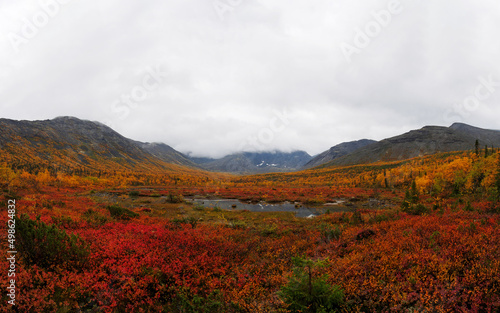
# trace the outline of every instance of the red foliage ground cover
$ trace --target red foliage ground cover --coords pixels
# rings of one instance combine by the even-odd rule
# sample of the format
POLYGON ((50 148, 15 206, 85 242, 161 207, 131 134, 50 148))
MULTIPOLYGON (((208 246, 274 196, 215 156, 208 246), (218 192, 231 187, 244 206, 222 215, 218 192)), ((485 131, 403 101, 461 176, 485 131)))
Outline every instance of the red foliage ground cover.
MULTIPOLYGON (((234 227, 221 223, 180 223, 152 216, 149 212, 141 212, 139 219, 119 220, 110 218, 103 205, 81 196, 72 196, 66 191, 51 190, 45 194, 25 195, 18 203, 19 210, 29 212, 33 218, 42 212, 41 221, 50 224, 57 224, 59 229, 78 235, 91 246, 88 261, 79 268, 70 268, 63 264, 57 264, 49 270, 36 265, 28 266, 20 259, 17 264, 18 310, 25 312, 48 312, 60 309, 111 312, 159 312, 163 311, 188 312, 186 303, 220 303, 219 309, 229 312, 257 312, 286 311, 286 307, 276 294, 292 274, 291 257, 303 255, 313 259, 328 259, 325 271, 329 276, 328 282, 341 287, 345 293, 345 311, 357 312, 425 310, 435 312, 498 312, 500 305, 500 222, 498 215, 482 212, 479 204, 474 212, 450 206, 423 216, 413 216, 392 211, 373 212, 366 210, 357 221, 351 213, 327 214, 313 220, 293 218, 262 218, 259 223, 243 227, 234 227), (85 214, 89 208, 108 218, 102 225, 93 223, 85 214), (342 230, 338 237, 329 237, 324 231, 336 227, 342 230)), ((0 268, 8 268, 4 257, 0 262, 0 268)), ((2 280, 1 289, 6 290, 6 281, 2 280)), ((4 292, 1 300, 7 302, 4 292)), ((5 305, 1 310, 7 312, 5 305)))

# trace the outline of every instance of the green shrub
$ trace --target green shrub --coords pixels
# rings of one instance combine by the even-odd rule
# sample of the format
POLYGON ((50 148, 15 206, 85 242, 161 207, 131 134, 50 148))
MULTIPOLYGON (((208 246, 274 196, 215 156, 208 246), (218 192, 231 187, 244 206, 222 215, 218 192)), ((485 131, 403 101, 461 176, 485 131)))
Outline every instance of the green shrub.
POLYGON ((130 197, 138 197, 140 196, 140 192, 138 191, 130 191, 129 194, 130 197))
POLYGON ((58 266, 70 269, 81 269, 88 261, 90 253, 90 248, 88 244, 78 236, 73 234, 69 235, 63 230, 59 229, 54 225, 48 225, 41 221, 39 215, 35 221, 31 219, 25 214, 15 218, 16 230, 16 237, 18 244, 18 251, 25 264, 29 266, 36 265, 45 269, 51 269, 58 266))
POLYGON ((405 197, 403 201, 401 206, 403 210, 404 211, 408 209, 418 203, 419 199, 419 194, 416 185, 415 181, 413 180, 411 185, 411 189, 406 191, 405 193, 405 197))
POLYGON ((437 254, 440 250, 441 233, 438 231, 436 231, 432 233, 429 239, 429 247, 432 248, 437 254))
POLYGON ((346 212, 342 212, 341 216, 339 218, 339 223, 349 223, 349 219, 350 221, 348 214, 346 212))
POLYGON ((474 210, 470 202, 471 201, 467 201, 466 206, 465 205, 464 210, 470 212, 474 210))
POLYGON ((350 221, 351 224, 355 225, 364 224, 364 220, 360 211, 359 210, 355 210, 352 215, 350 221))
POLYGON ((198 223, 198 221, 196 218, 192 217, 188 217, 186 218, 182 218, 180 219, 176 218, 172 220, 173 223, 178 226, 178 225, 183 224, 189 224, 193 227, 191 228, 195 228, 198 223))
POLYGON ((260 230, 260 234, 263 236, 268 237, 274 236, 272 237, 278 236, 278 228, 276 225, 272 224, 264 224, 260 230))
POLYGON ((67 229, 73 229, 78 227, 78 223, 71 218, 72 217, 67 217, 63 216, 59 217, 52 216, 51 218, 53 222, 57 227, 67 229))
POLYGON ((422 204, 410 204, 406 206, 403 206, 402 211, 411 215, 422 215, 428 213, 429 213, 429 209, 422 204))
POLYGON ((230 221, 229 223, 228 221, 227 227, 237 229, 244 229, 248 227, 244 221, 230 221))
POLYGON ((98 212, 91 209, 89 209, 83 213, 83 216, 87 223, 93 227, 99 227, 105 224, 108 220, 108 218, 98 212))
POLYGON ((110 205, 112 206, 107 206, 108 211, 110 212, 111 216, 117 219, 126 220, 130 220, 131 218, 135 218, 139 216, 139 214, 132 211, 128 209, 115 205, 110 205))
POLYGON ((216 206, 212 208, 212 211, 215 212, 222 212, 222 209, 220 207, 216 206))
POLYGON ((177 313, 208 313, 231 312, 239 312, 240 310, 236 304, 227 304, 224 300, 222 294, 218 289, 205 296, 198 295, 188 290, 183 290, 185 291, 178 292, 176 296, 168 307, 168 312, 177 313))
POLYGON ((397 215, 392 212, 384 212, 386 213, 377 214, 374 216, 370 218, 369 223, 380 223, 385 221, 389 221, 397 219, 397 215))
POLYGON ((419 199, 419 196, 418 191, 416 187, 415 181, 413 181, 411 187, 411 189, 406 191, 405 197, 401 205, 402 211, 409 214, 414 215, 422 215, 428 213, 429 213, 430 210, 424 205, 420 203, 418 203, 419 199))
POLYGON ((320 228, 321 237, 322 241, 326 242, 327 243, 335 239, 335 240, 340 239, 340 238, 342 234, 342 229, 337 225, 333 228, 328 224, 324 223, 322 224, 321 224, 319 228, 320 228))
POLYGON ((182 195, 178 195, 168 194, 166 197, 166 201, 169 203, 183 203, 184 201, 184 197, 182 195))
POLYGON ((339 286, 327 284, 327 275, 319 276, 315 275, 315 269, 326 266, 326 261, 314 261, 300 257, 291 259, 295 266, 293 275, 287 284, 280 289, 278 296, 288 305, 288 309, 292 312, 299 312, 303 313, 310 312, 338 312, 344 303, 344 292, 339 286))
POLYGON ((193 204, 193 209, 197 211, 204 211, 205 209, 205 207, 203 205, 196 203, 193 204))

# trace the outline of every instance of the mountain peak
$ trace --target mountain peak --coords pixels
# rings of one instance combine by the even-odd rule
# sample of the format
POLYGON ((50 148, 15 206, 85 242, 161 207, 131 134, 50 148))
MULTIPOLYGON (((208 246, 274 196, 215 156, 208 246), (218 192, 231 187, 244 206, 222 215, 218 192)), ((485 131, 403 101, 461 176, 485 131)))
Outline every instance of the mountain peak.
POLYGON ((473 128, 474 129, 478 129, 480 128, 476 127, 463 123, 459 122, 454 122, 449 128, 454 130, 461 129, 473 128))
POLYGON ((56 121, 65 121, 69 120, 78 121, 82 121, 81 119, 71 116, 58 116, 51 120, 56 121))
POLYGON ((47 121, 49 122, 61 124, 88 124, 93 126, 96 125, 102 125, 106 126, 104 124, 93 122, 88 120, 80 119, 76 117, 68 116, 59 116, 57 117, 47 121))
POLYGON ((49 122, 67 124, 84 124, 88 125, 92 127, 94 126, 98 126, 101 128, 112 130, 109 126, 103 123, 96 121, 92 121, 71 116, 58 116, 58 117, 51 119, 53 120, 48 120, 49 122))

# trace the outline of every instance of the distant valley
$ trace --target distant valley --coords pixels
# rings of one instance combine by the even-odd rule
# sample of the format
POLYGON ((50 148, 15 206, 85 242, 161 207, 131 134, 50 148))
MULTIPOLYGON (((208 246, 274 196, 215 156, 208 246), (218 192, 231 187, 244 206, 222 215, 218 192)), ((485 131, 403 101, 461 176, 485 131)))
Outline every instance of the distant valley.
POLYGON ((197 163, 201 168, 212 171, 239 173, 259 173, 282 172, 298 170, 302 169, 304 165, 313 158, 305 151, 296 151, 288 153, 286 152, 274 151, 272 152, 242 152, 229 155, 219 159, 195 158, 191 158, 192 161, 197 163))

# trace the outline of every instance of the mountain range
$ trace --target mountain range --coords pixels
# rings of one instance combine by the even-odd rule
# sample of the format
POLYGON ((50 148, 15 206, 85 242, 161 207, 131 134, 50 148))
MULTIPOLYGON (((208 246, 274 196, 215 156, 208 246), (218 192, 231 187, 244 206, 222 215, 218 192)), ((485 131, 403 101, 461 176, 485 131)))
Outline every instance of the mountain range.
POLYGON ((0 160, 19 167, 28 167, 33 166, 59 168, 70 170, 76 169, 129 171, 185 171, 190 166, 195 167, 193 163, 166 145, 157 146, 128 139, 101 123, 82 120, 72 117, 60 117, 52 120, 36 121, 17 121, 5 119, 0 119, 0 160))
POLYGON ((261 173, 278 172, 299 170, 312 158, 307 152, 303 151, 285 152, 274 151, 270 152, 243 152, 229 155, 219 159, 196 158, 192 158, 193 161, 198 163, 201 168, 211 171, 238 173, 261 173))
POLYGON ((443 152, 462 151, 475 149, 476 139, 481 149, 486 146, 493 147, 500 147, 500 131, 496 130, 489 130, 475 127, 461 123, 455 123, 449 127, 433 126, 426 126, 418 130, 413 130, 406 133, 367 145, 348 154, 332 160, 322 165, 323 167, 340 165, 351 165, 376 162, 381 161, 393 161, 406 159, 443 152))
POLYGON ((230 155, 220 159, 200 158, 191 158, 184 154, 163 143, 148 143, 132 140, 124 137, 107 126, 98 122, 87 121, 72 117, 59 117, 51 120, 37 121, 18 121, 6 119, 0 119, 0 160, 22 167, 36 165, 46 167, 54 167, 67 169, 84 168, 95 170, 117 170, 162 171, 203 170, 217 172, 248 173, 260 173, 295 170, 299 169, 312 158, 307 153, 302 151, 287 153, 277 151, 273 152, 245 152, 230 155))
POLYGON ((72 117, 60 117, 51 120, 39 121, 20 121, 0 119, 0 162, 7 162, 17 167, 37 165, 55 167, 64 169, 85 168, 95 170, 172 171, 202 171, 245 173, 259 173, 292 171, 317 167, 324 167, 399 160, 442 152, 473 150, 477 139, 479 146, 500 147, 500 131, 483 129, 460 123, 455 123, 449 127, 429 126, 379 141, 365 139, 339 144, 313 157, 303 151, 283 152, 279 151, 263 152, 242 152, 229 155, 219 159, 192 157, 186 155, 163 143, 145 143, 126 138, 105 125, 72 117))

